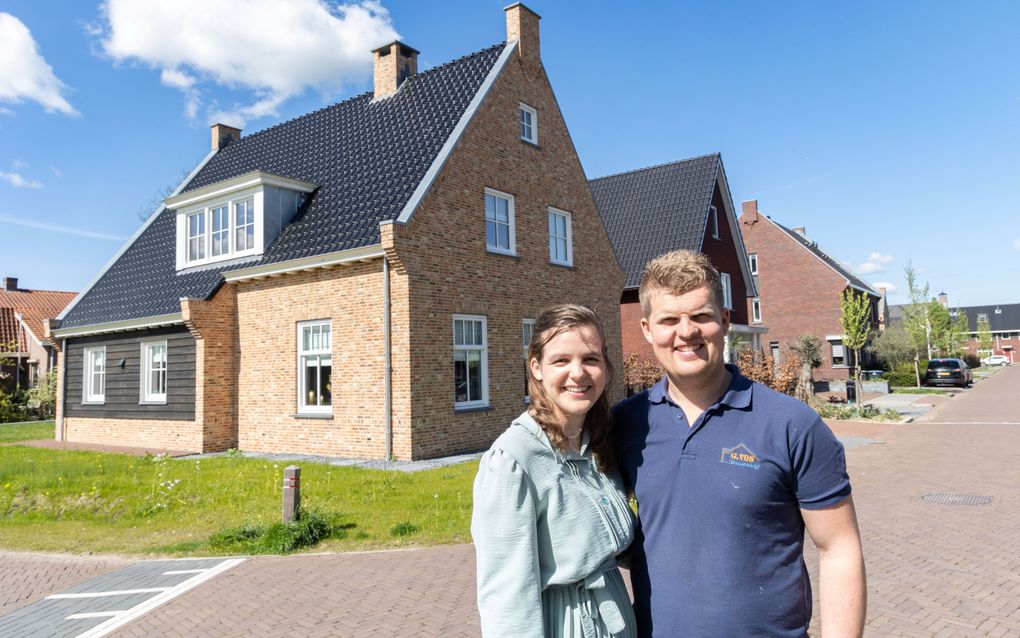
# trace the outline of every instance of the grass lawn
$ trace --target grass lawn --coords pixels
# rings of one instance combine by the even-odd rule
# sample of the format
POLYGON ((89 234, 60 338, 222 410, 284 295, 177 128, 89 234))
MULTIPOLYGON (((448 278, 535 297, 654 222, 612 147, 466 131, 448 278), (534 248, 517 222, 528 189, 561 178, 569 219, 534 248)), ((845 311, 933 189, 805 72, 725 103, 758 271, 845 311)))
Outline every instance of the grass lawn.
MULTIPOLYGON (((71 552, 144 553, 179 555, 222 555, 232 550, 208 544, 211 535, 247 525, 262 525, 280 521, 282 473, 287 463, 233 456, 199 459, 141 458, 118 454, 48 450, 5 444, 0 447, 0 549, 71 552)), ((314 547, 314 551, 338 551, 469 542, 472 483, 478 464, 469 463, 412 473, 302 463, 302 507, 320 513, 334 525, 332 535, 314 547)), ((0 425, 1 440, 24 440, 52 435, 52 421, 44 432, 37 424, 0 425)))
POLYGON ((0 443, 5 443, 29 440, 50 439, 54 438, 54 420, 19 423, 0 424, 0 443))
POLYGON ((895 394, 920 394, 918 395, 929 394, 944 395, 952 393, 952 390, 946 388, 926 387, 916 388, 918 387, 892 387, 891 392, 895 394))

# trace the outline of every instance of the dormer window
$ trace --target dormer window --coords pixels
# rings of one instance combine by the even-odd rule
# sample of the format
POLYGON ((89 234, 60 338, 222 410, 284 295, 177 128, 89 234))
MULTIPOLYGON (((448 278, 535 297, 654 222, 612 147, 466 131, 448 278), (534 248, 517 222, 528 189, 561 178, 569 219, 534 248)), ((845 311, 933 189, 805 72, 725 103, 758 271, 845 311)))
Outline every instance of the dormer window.
POLYGON ((521 103, 519 107, 520 135, 522 140, 537 145, 538 143, 537 110, 525 104, 521 103))
POLYGON ((257 171, 168 198, 165 202, 166 206, 177 211, 177 270, 236 258, 261 255, 265 249, 293 217, 307 194, 316 189, 314 184, 257 171))

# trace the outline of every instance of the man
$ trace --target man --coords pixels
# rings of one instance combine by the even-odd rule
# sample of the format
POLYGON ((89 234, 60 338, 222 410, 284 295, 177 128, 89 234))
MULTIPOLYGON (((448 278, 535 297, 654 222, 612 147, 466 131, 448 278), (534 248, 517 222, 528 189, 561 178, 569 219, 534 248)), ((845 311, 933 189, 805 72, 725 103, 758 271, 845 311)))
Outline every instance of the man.
POLYGON ((654 386, 614 407, 618 461, 623 480, 638 502, 639 522, 633 546, 631 574, 640 637, 806 636, 811 616, 811 588, 802 555, 805 527, 820 552, 821 624, 824 638, 862 635, 866 603, 865 575, 859 535, 842 446, 810 406, 746 379, 734 366, 724 364, 725 338, 731 318, 724 306, 720 277, 703 254, 676 250, 647 264, 639 287, 643 332, 666 376, 654 386))

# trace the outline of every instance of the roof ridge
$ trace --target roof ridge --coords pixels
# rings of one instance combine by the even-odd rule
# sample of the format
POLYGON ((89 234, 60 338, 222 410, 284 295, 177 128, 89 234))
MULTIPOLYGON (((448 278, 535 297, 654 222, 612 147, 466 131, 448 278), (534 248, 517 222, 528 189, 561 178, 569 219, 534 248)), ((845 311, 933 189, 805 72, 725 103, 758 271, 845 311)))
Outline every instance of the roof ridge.
MULTIPOLYGON (((816 250, 845 271, 845 273, 838 273, 845 277, 849 274, 848 281, 852 277, 869 288, 875 293, 878 293, 873 284, 864 279, 855 269, 834 256, 828 251, 822 248, 818 242, 798 233, 767 216, 766 217, 781 229, 793 238, 806 245, 806 247, 816 250)), ((851 280, 849 283, 854 284, 851 280)))
POLYGON ((629 174, 637 173, 658 168, 677 165, 684 163, 703 159, 711 157, 721 158, 721 152, 715 152, 684 159, 671 161, 635 169, 610 174, 599 177, 588 179, 589 183, 613 177, 617 177, 629 174))
MULTIPOLYGON (((242 143, 294 122, 353 102, 374 95, 374 90, 368 90, 337 102, 331 103, 312 111, 307 112, 277 123, 269 127, 254 132, 239 139, 235 144, 242 143)), ((469 53, 418 73, 408 78, 408 80, 432 74, 452 65, 485 53, 506 45, 506 40, 477 51, 469 53)))

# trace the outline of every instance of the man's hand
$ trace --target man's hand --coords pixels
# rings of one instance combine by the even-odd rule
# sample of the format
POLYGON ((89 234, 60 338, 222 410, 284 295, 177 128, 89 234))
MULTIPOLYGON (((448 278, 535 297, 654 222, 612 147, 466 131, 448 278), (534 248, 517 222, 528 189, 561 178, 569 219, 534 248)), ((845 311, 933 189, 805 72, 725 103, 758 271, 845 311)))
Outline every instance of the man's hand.
POLYGON ((823 638, 858 638, 862 637, 866 613, 866 577, 858 525, 852 497, 833 506, 820 509, 800 509, 806 529, 819 551, 820 569, 821 628, 823 638))

